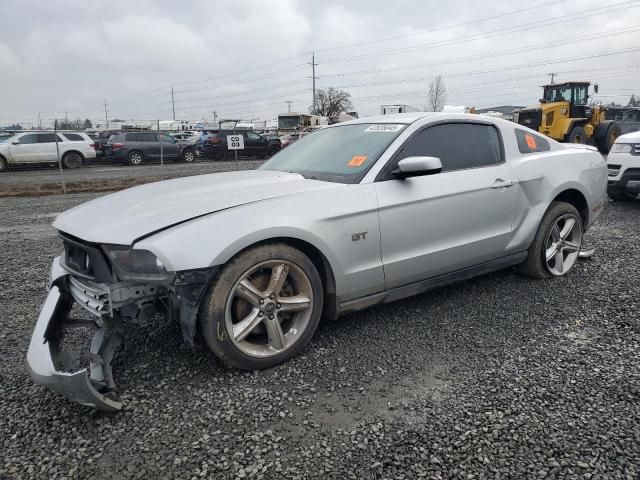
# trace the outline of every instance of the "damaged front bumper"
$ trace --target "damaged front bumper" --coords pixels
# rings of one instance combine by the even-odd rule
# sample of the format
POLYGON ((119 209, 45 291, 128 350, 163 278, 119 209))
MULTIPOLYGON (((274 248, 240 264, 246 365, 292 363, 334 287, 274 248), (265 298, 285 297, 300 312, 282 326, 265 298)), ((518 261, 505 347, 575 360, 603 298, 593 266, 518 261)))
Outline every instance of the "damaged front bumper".
POLYGON ((111 366, 115 351, 120 343, 127 321, 154 317, 160 304, 168 317, 179 319, 185 340, 192 344, 195 331, 197 309, 204 292, 214 275, 215 269, 196 270, 172 274, 166 281, 147 284, 124 282, 109 284, 98 284, 73 275, 62 267, 58 256, 52 264, 49 292, 34 329, 27 355, 27 363, 33 381, 81 404, 107 411, 117 411, 123 407, 117 396, 111 366), (72 314, 74 305, 80 306, 81 315, 72 314))

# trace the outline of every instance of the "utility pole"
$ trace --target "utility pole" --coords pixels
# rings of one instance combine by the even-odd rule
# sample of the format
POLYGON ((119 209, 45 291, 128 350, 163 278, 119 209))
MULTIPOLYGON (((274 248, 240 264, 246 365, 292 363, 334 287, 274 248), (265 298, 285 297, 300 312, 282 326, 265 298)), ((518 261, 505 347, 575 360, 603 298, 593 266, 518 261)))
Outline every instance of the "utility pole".
POLYGON ((315 105, 316 97, 316 80, 317 78, 315 72, 315 68, 317 65, 315 62, 315 52, 312 52, 312 60, 311 64, 312 68, 312 92, 313 90, 312 97, 312 113, 315 113, 315 109, 316 103, 315 105))
POLYGON ((217 121, 217 112, 214 108, 213 112, 214 118, 214 123, 218 122, 217 121))
POLYGON ((105 98, 104 103, 105 117, 106 125, 107 130, 109 127, 108 113, 107 106, 107 102, 105 98))
POLYGON ((555 73, 551 73, 547 75, 551 76, 550 77, 550 84, 554 84, 555 75, 556 76, 559 74, 555 73))
POLYGON ((42 130, 42 123, 41 114, 39 111, 38 116, 38 129, 41 130, 42 130))
POLYGON ((174 93, 173 86, 171 86, 171 97, 172 105, 173 119, 175 122, 176 117, 175 114, 175 110, 174 93))
POLYGON ((293 102, 294 101, 287 100, 286 102, 288 106, 288 113, 291 113, 291 106, 293 102))

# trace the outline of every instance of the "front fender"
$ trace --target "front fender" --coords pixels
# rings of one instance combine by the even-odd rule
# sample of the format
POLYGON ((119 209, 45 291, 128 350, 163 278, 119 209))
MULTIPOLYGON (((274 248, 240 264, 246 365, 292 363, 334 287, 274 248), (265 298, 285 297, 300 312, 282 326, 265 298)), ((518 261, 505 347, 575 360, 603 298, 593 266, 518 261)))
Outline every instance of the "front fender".
POLYGON ((312 245, 325 256, 334 274, 336 285, 336 293, 343 301, 379 291, 385 285, 380 253, 380 238, 376 196, 372 184, 363 184, 332 190, 330 197, 325 192, 319 191, 272 199, 228 209, 175 226, 137 242, 134 247, 151 250, 170 271, 188 270, 224 264, 245 248, 264 241, 279 238, 289 238, 303 241, 312 245), (366 233, 362 240, 353 234, 366 233))

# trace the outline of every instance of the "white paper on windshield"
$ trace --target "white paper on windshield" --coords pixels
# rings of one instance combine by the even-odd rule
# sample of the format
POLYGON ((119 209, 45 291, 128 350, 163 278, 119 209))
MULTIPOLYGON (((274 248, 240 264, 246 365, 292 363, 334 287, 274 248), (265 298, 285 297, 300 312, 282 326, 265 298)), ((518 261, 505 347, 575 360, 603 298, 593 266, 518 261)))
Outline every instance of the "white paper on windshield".
POLYGON ((368 127, 364 132, 381 132, 385 133, 392 132, 397 132, 401 130, 405 125, 401 124, 376 124, 368 127))

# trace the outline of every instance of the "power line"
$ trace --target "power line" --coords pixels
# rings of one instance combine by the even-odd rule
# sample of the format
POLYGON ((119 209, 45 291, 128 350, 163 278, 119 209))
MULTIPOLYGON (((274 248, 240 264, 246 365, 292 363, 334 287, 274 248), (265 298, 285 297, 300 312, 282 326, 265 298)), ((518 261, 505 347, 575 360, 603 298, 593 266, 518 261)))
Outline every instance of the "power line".
POLYGON ((540 8, 554 4, 562 3, 567 0, 557 0, 539 4, 526 8, 522 8, 501 14, 465 22, 421 31, 408 34, 390 37, 364 42, 350 44, 319 49, 316 51, 320 52, 351 48, 374 44, 413 37, 417 36, 441 31, 484 22, 517 14, 532 10, 536 10, 540 8))
POLYGON ((540 28, 545 28, 560 23, 564 23, 631 8, 636 8, 640 5, 628 5, 631 4, 637 4, 639 0, 629 0, 613 4, 602 7, 545 19, 509 27, 502 28, 482 33, 469 35, 439 42, 422 44, 413 46, 380 51, 373 53, 362 54, 325 60, 320 63, 324 64, 337 63, 372 58, 394 54, 402 54, 412 52, 416 50, 429 49, 441 46, 448 46, 484 38, 504 35, 529 30, 540 28), (598 11, 606 9, 606 11, 598 11))

